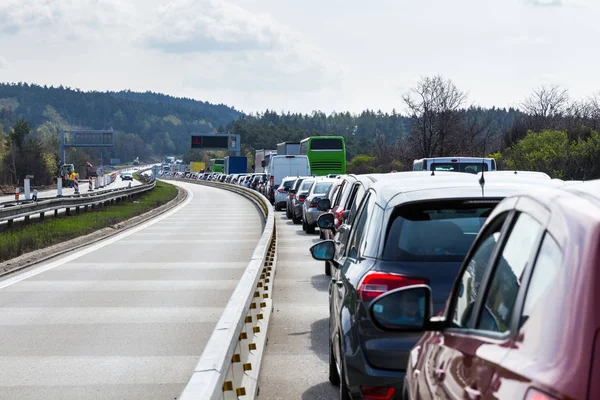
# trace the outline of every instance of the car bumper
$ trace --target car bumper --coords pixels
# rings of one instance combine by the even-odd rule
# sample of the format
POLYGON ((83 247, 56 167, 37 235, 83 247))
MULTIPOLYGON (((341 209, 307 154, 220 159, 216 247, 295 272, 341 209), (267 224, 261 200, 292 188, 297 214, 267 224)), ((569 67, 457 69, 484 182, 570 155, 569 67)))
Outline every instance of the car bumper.
POLYGON ((305 212, 306 222, 307 224, 312 225, 317 225, 317 221, 319 217, 323 212, 318 210, 317 208, 307 208, 305 212))
POLYGON ((284 203, 284 205, 287 201, 287 194, 279 194, 278 191, 276 195, 275 193, 275 203, 279 204, 284 203))
POLYGON ((370 366, 359 346, 358 351, 351 353, 345 353, 345 367, 348 387, 353 399, 363 399, 361 392, 360 386, 391 387, 395 388, 395 393, 391 400, 398 400, 402 399, 403 386, 406 374, 406 370, 387 370, 374 368, 370 366))

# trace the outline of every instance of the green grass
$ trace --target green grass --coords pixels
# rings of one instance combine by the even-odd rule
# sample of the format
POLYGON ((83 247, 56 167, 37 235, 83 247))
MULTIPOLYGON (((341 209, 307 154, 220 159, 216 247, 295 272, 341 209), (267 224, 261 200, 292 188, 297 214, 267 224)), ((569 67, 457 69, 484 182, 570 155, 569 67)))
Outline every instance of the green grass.
POLYGON ((83 212, 69 216, 48 217, 42 222, 33 222, 7 228, 0 233, 0 261, 5 261, 19 256, 28 252, 46 247, 87 234, 144 213, 165 204, 177 196, 177 190, 175 186, 163 182, 157 181, 156 187, 151 191, 132 201, 125 201, 99 209, 83 212))

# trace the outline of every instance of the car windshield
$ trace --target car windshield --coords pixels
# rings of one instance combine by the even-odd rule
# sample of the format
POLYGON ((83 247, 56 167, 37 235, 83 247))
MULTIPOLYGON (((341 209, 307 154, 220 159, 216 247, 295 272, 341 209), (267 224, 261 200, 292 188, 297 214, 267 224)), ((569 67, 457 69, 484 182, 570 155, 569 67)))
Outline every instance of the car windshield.
POLYGON ((397 207, 393 212, 388 226, 382 259, 386 261, 453 262, 462 262, 483 224, 497 203, 476 203, 468 202, 452 201, 441 203, 419 203, 402 207, 397 207))
POLYGON ((313 191, 314 194, 325 194, 328 190, 333 184, 332 182, 323 182, 321 183, 316 183, 314 188, 313 191))
POLYGON ((300 188, 300 191, 305 191, 309 190, 312 185, 314 182, 313 180, 309 180, 307 181, 303 181, 303 182, 300 188))

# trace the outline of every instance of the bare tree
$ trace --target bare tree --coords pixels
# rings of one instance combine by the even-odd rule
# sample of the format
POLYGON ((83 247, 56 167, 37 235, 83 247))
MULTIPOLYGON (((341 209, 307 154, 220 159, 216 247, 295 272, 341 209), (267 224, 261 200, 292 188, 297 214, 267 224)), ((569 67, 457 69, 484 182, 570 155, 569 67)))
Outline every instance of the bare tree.
POLYGON ((467 99, 467 94, 456 87, 453 82, 438 76, 422 78, 411 92, 402 97, 413 120, 413 132, 412 139, 416 148, 416 157, 429 157, 443 154, 454 149, 449 139, 456 130, 460 122, 459 110, 467 99))
POLYGON ((569 104, 569 98, 568 91, 556 85, 550 86, 542 86, 534 90, 532 94, 522 103, 522 109, 530 115, 534 117, 540 117, 544 118, 560 116, 564 114, 569 104))

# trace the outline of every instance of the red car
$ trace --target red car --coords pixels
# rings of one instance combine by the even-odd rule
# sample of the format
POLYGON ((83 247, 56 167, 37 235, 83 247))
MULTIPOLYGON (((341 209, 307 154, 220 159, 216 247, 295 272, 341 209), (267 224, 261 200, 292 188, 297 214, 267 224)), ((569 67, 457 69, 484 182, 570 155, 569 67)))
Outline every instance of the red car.
POLYGON ((600 399, 600 180, 549 189, 507 198, 496 207, 479 233, 463 264, 443 312, 438 316, 431 316, 431 289, 425 285, 409 286, 386 293, 372 302, 369 311, 378 328, 388 332, 426 332, 411 352, 404 385, 403 399, 590 400, 600 399))

